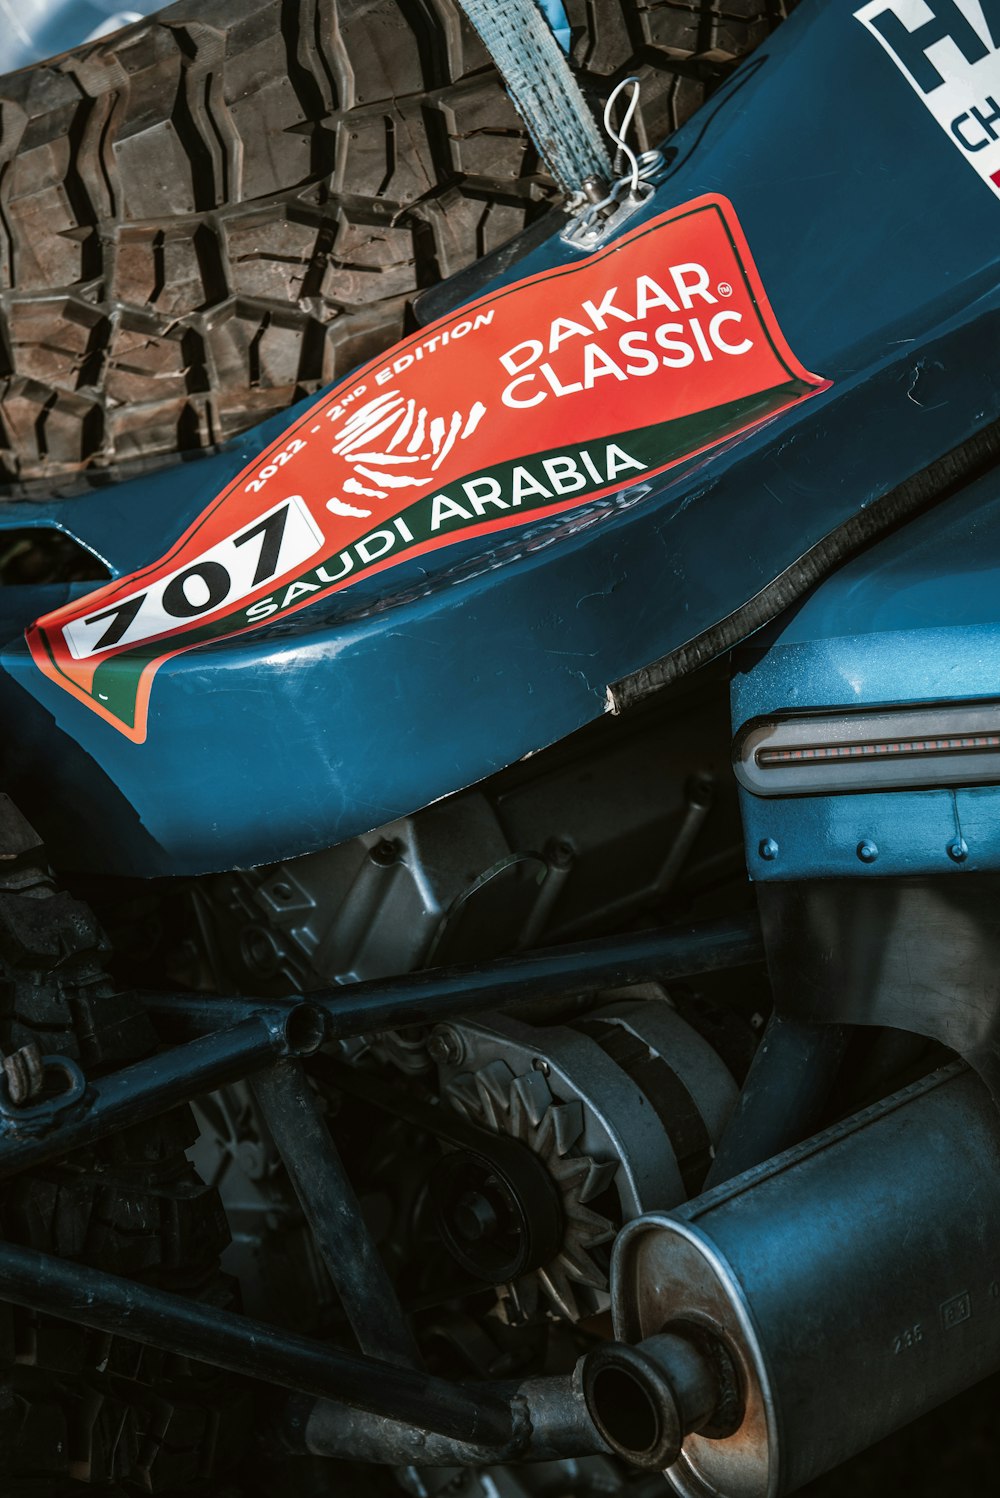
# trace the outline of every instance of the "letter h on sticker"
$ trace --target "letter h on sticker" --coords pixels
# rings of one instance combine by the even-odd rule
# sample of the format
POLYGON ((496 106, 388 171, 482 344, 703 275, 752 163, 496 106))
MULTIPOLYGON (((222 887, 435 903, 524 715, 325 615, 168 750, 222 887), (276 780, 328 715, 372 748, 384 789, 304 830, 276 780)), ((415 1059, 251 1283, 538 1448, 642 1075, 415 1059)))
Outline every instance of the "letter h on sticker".
MULTIPOLYGON (((927 55, 930 47, 949 39, 971 65, 988 56, 990 48, 955 0, 923 0, 924 6, 930 13, 930 18, 910 30, 892 7, 870 17, 870 25, 875 29, 924 93, 930 93, 945 81, 938 65, 927 55)), ((988 27, 993 48, 1000 46, 1000 0, 979 0, 988 27)))

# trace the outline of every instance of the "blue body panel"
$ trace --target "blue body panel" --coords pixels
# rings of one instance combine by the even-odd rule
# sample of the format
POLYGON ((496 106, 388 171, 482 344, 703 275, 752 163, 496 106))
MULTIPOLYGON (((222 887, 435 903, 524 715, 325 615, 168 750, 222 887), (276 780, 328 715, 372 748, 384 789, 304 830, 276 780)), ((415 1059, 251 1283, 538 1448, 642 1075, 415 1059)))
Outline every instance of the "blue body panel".
MULTIPOLYGON (((44 829, 63 864, 148 875, 190 873, 269 861, 326 846, 416 809, 564 736, 605 711, 607 684, 680 647, 754 596, 806 549, 890 489, 1000 416, 1000 202, 966 162, 850 8, 809 1, 672 142, 679 153, 645 213, 649 217, 708 191, 733 201, 784 335, 806 367, 832 380, 832 388, 714 454, 673 470, 638 491, 512 532, 501 543, 465 542, 357 586, 283 623, 175 657, 160 668, 151 700, 147 741, 135 745, 43 677, 26 654, 21 629, 68 595, 7 589, 0 670, 0 709, 16 730, 3 744, 3 782, 44 829)), ((219 456, 33 511, 31 520, 68 529, 122 574, 160 555, 286 419, 249 434, 219 456)), ((555 236, 506 273, 510 281, 576 257, 555 236)))
MULTIPOLYGON (((1000 479, 992 473, 837 571, 792 614, 738 655, 732 693, 734 731, 753 718, 788 711, 873 708, 905 704, 996 700, 1000 686, 1000 479)), ((748 869, 756 880, 970 873, 1000 869, 1000 786, 981 786, 761 799, 741 789, 748 869), (968 854, 958 863, 947 851, 957 841, 964 841, 968 854), (873 843, 878 855, 868 863, 858 858, 858 847, 873 843)))

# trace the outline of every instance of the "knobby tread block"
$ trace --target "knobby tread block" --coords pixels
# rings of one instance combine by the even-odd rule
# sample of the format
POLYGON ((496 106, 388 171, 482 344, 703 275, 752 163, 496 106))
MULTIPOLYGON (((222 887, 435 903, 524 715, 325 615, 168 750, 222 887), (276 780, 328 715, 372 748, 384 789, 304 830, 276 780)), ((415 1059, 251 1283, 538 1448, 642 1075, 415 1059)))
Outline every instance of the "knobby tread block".
MULTIPOLYGON (((43 64, 0 78, 0 497, 12 498, 162 454, 213 446, 331 381, 402 336, 411 294, 471 263, 545 211, 555 192, 484 48, 454 0, 181 0, 153 18, 43 64)), ((641 144, 654 146, 679 125, 784 15, 785 0, 568 0, 573 60, 585 91, 596 103, 630 70, 643 78, 641 144)))

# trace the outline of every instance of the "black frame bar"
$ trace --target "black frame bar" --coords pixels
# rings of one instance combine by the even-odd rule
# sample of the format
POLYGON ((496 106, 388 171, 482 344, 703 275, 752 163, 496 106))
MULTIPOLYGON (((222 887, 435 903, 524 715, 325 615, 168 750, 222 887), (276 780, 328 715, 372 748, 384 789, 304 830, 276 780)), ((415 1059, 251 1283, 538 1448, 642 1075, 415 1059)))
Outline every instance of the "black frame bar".
POLYGON ((266 1125, 277 1148, 362 1352, 402 1366, 419 1366, 419 1350, 403 1314, 392 1283, 373 1242, 355 1194, 325 1120, 317 1094, 313 1091, 299 1061, 287 1059, 260 1073, 250 1082, 266 1125))
POLYGON ((156 1116, 201 1094, 243 1078, 285 1056, 311 1054, 323 1042, 323 1016, 310 1005, 299 1003, 282 1010, 259 1012, 236 1024, 159 1053, 89 1083, 82 1099, 65 1113, 48 1121, 44 1130, 33 1120, 33 1108, 7 1110, 0 1126, 0 1180, 54 1160, 130 1126, 156 1116))
POLYGON ((119 1335, 238 1374, 421 1426, 436 1433, 480 1445, 503 1446, 512 1439, 515 1424, 510 1387, 454 1383, 415 1369, 402 1367, 284 1331, 257 1320, 21 1246, 0 1242, 0 1299, 113 1335, 119 1335))
MULTIPOLYGON (((678 929, 655 929, 532 952, 491 962, 430 969, 395 978, 365 981, 308 993, 307 1001, 325 1014, 327 1040, 346 1039, 381 1030, 430 1025, 496 1008, 522 997, 539 998, 566 993, 585 994, 656 978, 667 981, 763 961, 764 953, 758 917, 753 913, 678 929)), ((222 1023, 235 1024, 265 1006, 249 998, 151 993, 142 996, 154 1019, 175 1035, 203 1034, 222 1023)), ((268 1000, 274 1006, 301 1000, 268 1000)))
POLYGON ((492 963, 431 970, 389 980, 360 983, 270 1005, 253 999, 151 994, 143 996, 148 1009, 169 1033, 198 1037, 89 1084, 84 1097, 59 1113, 50 1105, 5 1110, 6 1126, 0 1134, 0 1178, 49 1161, 228 1083, 257 1073, 256 1086, 302 1206, 328 1262, 342 1266, 334 1276, 356 1337, 380 1357, 355 1354, 189 1299, 12 1244, 0 1242, 0 1299, 412 1426, 471 1445, 504 1449, 516 1434, 517 1411, 510 1385, 451 1383, 409 1366, 416 1354, 409 1332, 302 1070, 284 1058, 313 1054, 324 1041, 474 1014, 522 997, 591 993, 652 978, 672 979, 758 962, 763 954, 758 922, 751 916, 672 931, 654 930, 521 955, 492 963), (302 1154, 300 1129, 306 1128, 309 1143, 302 1154))

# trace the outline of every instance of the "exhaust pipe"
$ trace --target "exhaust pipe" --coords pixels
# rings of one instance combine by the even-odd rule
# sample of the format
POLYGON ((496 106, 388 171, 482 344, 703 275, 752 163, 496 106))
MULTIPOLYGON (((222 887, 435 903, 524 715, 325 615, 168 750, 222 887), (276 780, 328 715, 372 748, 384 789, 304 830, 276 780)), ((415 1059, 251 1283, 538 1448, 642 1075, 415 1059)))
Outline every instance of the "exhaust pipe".
POLYGON ((618 1340, 587 1355, 581 1372, 591 1418, 609 1446, 636 1466, 664 1468, 675 1491, 687 1498, 780 1498, 1000 1368, 1000 1115, 979 1078, 958 1064, 935 1074, 674 1211, 635 1219, 618 1234, 612 1266, 614 1328, 618 1340))

